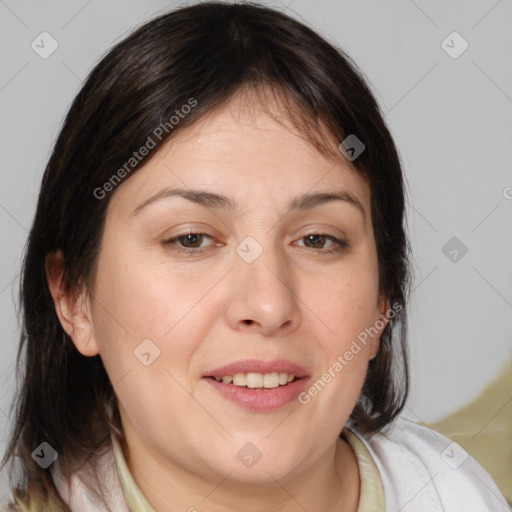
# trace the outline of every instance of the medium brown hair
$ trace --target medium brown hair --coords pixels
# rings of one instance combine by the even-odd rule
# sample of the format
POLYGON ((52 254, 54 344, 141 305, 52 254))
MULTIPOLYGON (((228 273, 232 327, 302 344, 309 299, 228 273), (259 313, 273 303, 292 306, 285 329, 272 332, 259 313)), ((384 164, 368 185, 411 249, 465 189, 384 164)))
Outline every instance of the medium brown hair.
MULTIPOLYGON (((35 216, 23 260, 20 297, 22 329, 18 360, 20 387, 15 404, 15 423, 3 464, 19 455, 23 474, 18 484, 20 500, 35 495, 58 499, 49 471, 41 468, 30 455, 41 442, 46 441, 59 453, 59 464, 63 467, 108 445, 112 429, 121 429, 114 391, 99 356, 85 357, 78 352, 58 320, 45 273, 45 256, 60 249, 64 257, 64 282, 67 290, 75 291, 90 283, 101 242, 108 202, 114 191, 99 200, 97 192, 147 141, 149 135, 193 97, 198 104, 157 141, 154 151, 186 126, 191 125, 242 90, 261 90, 268 85, 285 106, 286 113, 298 130, 324 154, 343 159, 341 152, 333 156, 332 146, 320 135, 324 129, 339 143, 352 133, 367 147, 350 165, 368 181, 371 194, 371 214, 378 257, 379 291, 401 308, 383 329, 380 352, 370 364, 361 396, 349 420, 360 431, 371 435, 389 424, 403 408, 408 390, 408 374, 406 357, 406 302, 409 280, 408 244, 405 232, 403 176, 397 150, 374 97, 356 66, 342 51, 300 22, 276 10, 252 3, 235 4, 205 2, 175 10, 144 24, 116 46, 95 66, 69 110, 44 174, 35 216)), ((145 161, 140 162, 122 179, 129 179, 145 161)))

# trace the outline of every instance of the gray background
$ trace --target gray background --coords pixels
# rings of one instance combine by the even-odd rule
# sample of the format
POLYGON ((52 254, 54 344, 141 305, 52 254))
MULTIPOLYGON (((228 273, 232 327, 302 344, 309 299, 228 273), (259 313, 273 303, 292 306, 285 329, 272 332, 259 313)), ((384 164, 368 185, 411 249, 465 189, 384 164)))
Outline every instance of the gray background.
MULTIPOLYGON (((474 398, 502 370, 511 353, 512 337, 512 0, 435 1, 417 0, 369 1, 301 0, 266 1, 307 22, 353 57, 372 85, 400 151, 408 183, 408 219, 414 258, 415 279, 410 311, 412 390, 407 413, 420 421, 435 421, 474 398), (456 30, 470 45, 457 59, 447 55, 441 43, 456 30), (456 262, 452 247, 442 249, 452 237, 458 237, 456 262), (469 250, 461 257, 460 243, 469 250)), ((40 179, 63 118, 88 71, 112 44, 140 23, 181 3, 173 1, 30 1, 0 0, 0 139, 1 143, 0 220, 2 247, 0 254, 0 376, 0 451, 10 428, 9 406, 14 388, 14 363, 18 331, 14 302, 17 297, 17 280, 23 248, 34 213, 40 179), (60 46, 48 59, 42 59, 30 46, 44 30, 50 33, 60 46)), ((460 40, 447 38, 452 53, 462 49, 460 40)), ((0 483, 0 500, 6 486, 0 483)))

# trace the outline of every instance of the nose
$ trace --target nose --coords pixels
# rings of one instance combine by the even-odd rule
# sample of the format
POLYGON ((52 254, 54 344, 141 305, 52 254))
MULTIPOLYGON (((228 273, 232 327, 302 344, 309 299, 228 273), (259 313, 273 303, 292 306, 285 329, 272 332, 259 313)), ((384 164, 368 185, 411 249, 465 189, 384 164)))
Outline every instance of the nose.
POLYGON ((276 250, 266 246, 263 251, 253 262, 249 263, 237 254, 234 263, 234 267, 230 275, 230 297, 226 311, 227 322, 232 329, 244 332, 259 333, 266 336, 281 336, 295 331, 300 324, 301 316, 299 305, 300 300, 296 294, 296 284, 290 264, 286 259, 285 255, 276 250))

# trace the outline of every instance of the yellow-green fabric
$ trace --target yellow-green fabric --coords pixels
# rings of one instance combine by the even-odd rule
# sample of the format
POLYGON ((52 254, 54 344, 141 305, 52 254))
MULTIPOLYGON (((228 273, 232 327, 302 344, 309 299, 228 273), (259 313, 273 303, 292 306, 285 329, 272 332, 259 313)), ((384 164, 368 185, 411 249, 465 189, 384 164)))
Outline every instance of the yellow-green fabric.
POLYGON ((371 455, 366 447, 360 439, 351 431, 346 428, 343 431, 343 436, 354 452, 356 456, 360 475, 360 498, 357 512, 381 512, 385 511, 384 491, 380 475, 371 455))
POLYGON ((130 512, 154 512, 154 510, 144 496, 133 478, 126 463, 121 446, 113 436, 113 450, 119 476, 125 499, 130 512))

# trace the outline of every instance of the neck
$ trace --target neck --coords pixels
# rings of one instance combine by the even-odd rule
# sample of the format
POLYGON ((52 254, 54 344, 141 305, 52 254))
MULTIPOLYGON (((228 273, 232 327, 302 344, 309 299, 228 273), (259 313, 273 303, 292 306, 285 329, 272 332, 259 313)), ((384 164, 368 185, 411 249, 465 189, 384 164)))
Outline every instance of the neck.
POLYGON ((340 439, 311 465, 301 472, 285 478, 275 479, 269 472, 267 483, 250 484, 236 481, 228 475, 212 474, 205 477, 177 465, 138 443, 131 443, 128 438, 128 446, 124 448, 127 463, 133 478, 148 501, 156 512, 179 510, 191 512, 201 512, 205 510, 212 512, 233 512, 241 510, 248 512, 266 512, 270 510, 278 512, 325 512, 335 510, 342 512, 356 512, 359 500, 360 482, 356 458, 351 448, 344 440, 340 439))

